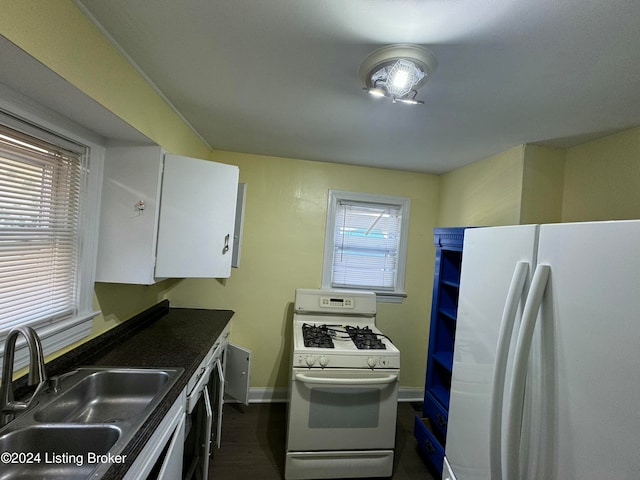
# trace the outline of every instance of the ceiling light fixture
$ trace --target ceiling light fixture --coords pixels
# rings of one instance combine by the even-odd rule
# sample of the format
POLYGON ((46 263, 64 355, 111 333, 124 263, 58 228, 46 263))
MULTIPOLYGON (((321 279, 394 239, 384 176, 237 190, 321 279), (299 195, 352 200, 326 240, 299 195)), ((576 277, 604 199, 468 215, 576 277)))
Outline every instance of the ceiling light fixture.
POLYGON ((394 103, 398 102, 408 104, 423 104, 424 102, 416 99, 417 91, 428 79, 433 73, 437 66, 437 61, 433 53, 426 49, 415 45, 399 44, 384 47, 375 51, 365 59, 360 68, 359 73, 360 79, 366 86, 362 89, 374 96, 391 98, 394 103))

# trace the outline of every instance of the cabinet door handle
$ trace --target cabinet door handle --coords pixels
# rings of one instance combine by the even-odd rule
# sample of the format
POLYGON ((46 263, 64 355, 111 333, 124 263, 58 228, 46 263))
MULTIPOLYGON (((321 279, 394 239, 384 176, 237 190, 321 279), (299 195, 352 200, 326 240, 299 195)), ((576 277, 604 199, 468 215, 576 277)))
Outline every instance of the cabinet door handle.
POLYGON ((226 254, 229 250, 230 233, 225 236, 224 246, 222 250, 222 254, 226 254))
POLYGON ((438 423, 441 427, 445 427, 447 424, 447 422, 445 418, 442 414, 437 414, 436 417, 436 419, 438 423))
POLYGON ((424 445, 425 443, 425 448, 428 454, 433 454, 435 451, 435 449, 431 442, 429 440, 425 440, 424 445))

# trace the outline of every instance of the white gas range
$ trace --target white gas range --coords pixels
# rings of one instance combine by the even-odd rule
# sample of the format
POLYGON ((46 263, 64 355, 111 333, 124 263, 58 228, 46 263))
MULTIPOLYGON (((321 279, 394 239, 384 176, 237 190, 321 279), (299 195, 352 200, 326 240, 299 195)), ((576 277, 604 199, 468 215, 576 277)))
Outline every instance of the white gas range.
POLYGON ((285 474, 286 479, 346 478, 388 476, 392 475, 400 359, 400 352, 386 336, 376 328, 376 297, 373 292, 297 289, 294 309, 293 348, 285 474))

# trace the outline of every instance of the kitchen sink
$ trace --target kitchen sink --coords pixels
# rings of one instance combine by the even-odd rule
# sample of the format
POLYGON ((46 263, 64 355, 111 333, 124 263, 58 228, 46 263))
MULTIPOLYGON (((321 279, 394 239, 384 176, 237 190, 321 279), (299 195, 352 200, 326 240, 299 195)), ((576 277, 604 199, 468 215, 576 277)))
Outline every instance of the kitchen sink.
POLYGON ((170 372, 157 370, 131 369, 119 369, 92 372, 78 381, 70 388, 49 404, 47 408, 39 410, 34 416, 35 420, 40 422, 93 423, 112 423, 129 419, 141 413, 166 386, 170 376, 170 372))
POLYGON ((48 390, 38 393, 30 409, 19 415, 0 430, 0 451, 3 455, 12 454, 16 459, 3 457, 0 480, 19 478, 60 478, 69 479, 100 478, 120 456, 129 442, 169 391, 182 373, 184 369, 112 368, 82 367, 53 379, 48 390), (105 455, 108 461, 98 458, 105 455))
POLYGON ((12 478, 54 478, 77 479, 87 478, 97 468, 97 463, 88 456, 88 451, 95 455, 107 454, 121 436, 121 431, 117 426, 73 425, 62 426, 38 425, 14 430, 0 437, 0 451, 15 456, 15 461, 3 461, 3 467, 0 476, 0 480, 12 478))

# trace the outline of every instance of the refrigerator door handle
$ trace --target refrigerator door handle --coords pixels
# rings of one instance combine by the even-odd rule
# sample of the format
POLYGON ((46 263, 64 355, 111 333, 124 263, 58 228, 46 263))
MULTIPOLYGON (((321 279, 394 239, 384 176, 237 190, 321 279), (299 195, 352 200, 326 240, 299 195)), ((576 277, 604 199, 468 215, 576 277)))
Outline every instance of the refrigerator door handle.
POLYGON ((516 264, 504 306, 499 332, 492 388, 490 420, 490 447, 489 445, 491 476, 491 480, 502 480, 503 476, 502 455, 502 417, 506 370, 509 352, 517 310, 523 295, 526 282, 529 272, 529 262, 521 261, 516 264))
POLYGON ((550 273, 550 265, 538 265, 535 270, 527 300, 524 308, 520 330, 514 354, 513 369, 508 416, 507 435, 507 449, 505 469, 505 478, 510 479, 519 478, 520 448, 524 397, 528 360, 537 318, 550 273))

